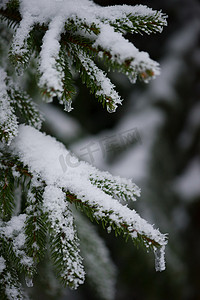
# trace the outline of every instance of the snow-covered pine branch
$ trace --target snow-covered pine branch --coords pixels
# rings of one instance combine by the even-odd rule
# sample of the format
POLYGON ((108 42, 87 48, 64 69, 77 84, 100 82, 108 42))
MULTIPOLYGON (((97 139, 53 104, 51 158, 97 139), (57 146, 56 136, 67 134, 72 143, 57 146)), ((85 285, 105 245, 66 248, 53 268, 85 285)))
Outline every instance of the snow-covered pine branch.
MULTIPOLYGON (((79 57, 80 69, 89 71, 90 67, 94 70, 86 81, 87 85, 95 92, 95 96, 105 105, 109 112, 114 112, 121 101, 116 91, 114 86, 107 77, 107 75, 98 69, 92 61, 97 58, 103 60, 109 69, 118 70, 126 74, 132 83, 138 78, 146 82, 160 73, 158 63, 149 58, 148 53, 140 51, 124 37, 125 32, 136 33, 142 33, 161 32, 166 23, 166 16, 161 12, 155 11, 145 6, 139 5, 131 7, 126 5, 110 7, 101 7, 89 0, 79 0, 55 1, 51 0, 39 1, 21 0, 18 7, 21 20, 19 24, 19 18, 14 19, 19 25, 16 31, 11 48, 10 59, 17 67, 27 66, 27 63, 31 56, 30 52, 35 50, 39 56, 39 85, 44 96, 49 98, 50 102, 55 95, 59 98, 61 103, 66 102, 67 111, 71 109, 71 99, 74 93, 74 88, 65 86, 65 75, 61 53, 63 53, 62 48, 70 62, 66 68, 73 67, 73 57, 77 61, 77 56, 79 57), (40 41, 36 40, 35 33, 40 31, 43 36, 40 41), (68 93, 62 92, 68 88, 68 93), (41 52, 39 49, 38 43, 41 47, 41 52)), ((17 1, 4 1, 1 11, 4 18, 12 19, 14 17, 9 15, 9 8, 12 4, 16 7, 17 1)))
POLYGON ((27 93, 19 88, 18 84, 14 83, 11 77, 7 76, 7 75, 3 68, 0 67, 0 108, 1 106, 0 115, 0 141, 4 142, 9 145, 14 137, 18 134, 18 122, 17 117, 23 118, 26 123, 40 130, 43 118, 36 105, 30 98, 27 93))
POLYGON ((26 237, 25 232, 25 224, 26 214, 21 214, 18 216, 14 216, 7 222, 0 222, 0 247, 1 251, 0 256, 0 294, 3 299, 19 299, 23 300, 25 299, 29 299, 24 290, 18 276, 17 272, 25 272, 28 277, 26 278, 32 277, 35 270, 34 262, 32 257, 28 256, 24 248, 25 241, 26 237))
POLYGON ((114 296, 115 270, 103 243, 87 221, 74 212, 75 208, 85 213, 90 219, 101 223, 108 232, 113 231, 142 244, 147 250, 151 248, 155 251, 156 270, 161 271, 165 269, 164 252, 167 241, 166 236, 139 216, 135 210, 128 207, 128 201, 135 201, 140 195, 140 189, 129 179, 120 178, 98 170, 90 165, 77 159, 60 143, 53 138, 40 132, 43 118, 39 108, 22 87, 18 76, 28 67, 30 61, 35 61, 31 65, 37 75, 37 84, 43 99, 48 102, 57 97, 60 103, 64 105, 66 111, 70 111, 75 90, 73 75, 78 72, 82 80, 109 112, 114 112, 122 100, 105 72, 99 68, 99 60, 109 69, 126 74, 132 83, 138 78, 145 82, 159 74, 159 65, 149 57, 148 53, 141 52, 123 36, 127 33, 149 33, 161 32, 166 23, 166 15, 142 5, 126 6, 101 7, 90 0, 65 0, 61 1, 47 0, 1 0, 0 5, 0 18, 2 22, 0 28, 0 190, 0 299, 28 299, 23 287, 23 280, 20 276, 23 272, 27 286, 32 286, 40 262, 44 260, 47 253, 55 272, 62 283, 75 289, 84 282, 85 274, 82 257, 85 256, 86 271, 100 297, 106 300, 112 300, 114 296), (9 37, 15 29, 11 45, 9 37), (17 189, 21 189, 22 193, 16 196, 17 189), (16 74, 12 68, 10 62, 15 66, 16 74), (82 244, 79 251, 79 237, 82 244), (97 260, 94 270, 92 265, 97 260))
POLYGON ((13 108, 10 104, 9 98, 5 81, 6 79, 6 74, 2 68, 0 68, 0 109, 1 107, 0 114, 0 139, 8 144, 10 144, 11 140, 17 135, 17 131, 18 125, 16 114, 15 116, 13 108))
MULTIPOLYGON (((58 195, 54 197, 59 197, 62 190, 66 195, 66 200, 87 211, 91 217, 98 221, 102 221, 106 227, 110 227, 118 232, 137 240, 142 241, 147 248, 152 247, 156 248, 165 247, 166 243, 166 237, 140 217, 136 212, 123 205, 113 197, 111 195, 119 194, 119 190, 123 189, 126 185, 127 191, 130 199, 130 190, 135 194, 139 195, 137 187, 129 180, 122 179, 122 184, 117 176, 116 179, 107 173, 105 178, 103 173, 86 163, 79 161, 66 150, 63 145, 59 143, 54 139, 41 133, 32 127, 28 126, 20 125, 18 135, 10 146, 10 155, 17 157, 22 164, 22 170, 27 169, 30 178, 33 186, 38 187, 43 183, 43 185, 56 190, 58 195), (60 158, 67 158, 66 160, 74 163, 67 165, 64 173, 61 163, 65 163, 60 158), (109 181, 104 179, 110 177, 110 182, 114 183, 109 190, 109 181)), ((164 269, 163 260, 157 270, 164 269)), ((53 211, 59 211, 60 202, 58 201, 58 207, 53 211)), ((18 165, 15 165, 16 170, 19 170, 18 165)), ((126 197, 126 191, 123 196, 126 197)), ((43 198, 42 194, 40 197, 43 198)))

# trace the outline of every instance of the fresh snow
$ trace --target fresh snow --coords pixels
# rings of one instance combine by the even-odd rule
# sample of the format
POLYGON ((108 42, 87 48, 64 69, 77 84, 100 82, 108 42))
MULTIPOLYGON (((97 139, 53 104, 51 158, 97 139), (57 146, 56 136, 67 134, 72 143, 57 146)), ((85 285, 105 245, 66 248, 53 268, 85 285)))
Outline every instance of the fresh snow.
POLYGON ((53 239, 56 240, 56 237, 61 233, 66 237, 62 239, 62 253, 65 266, 62 272, 61 276, 68 278, 68 281, 73 281, 74 288, 77 288, 80 283, 81 285, 84 281, 85 272, 84 272, 82 264, 82 259, 79 254, 77 238, 76 237, 76 232, 74 228, 72 212, 70 210, 65 200, 66 196, 64 192, 60 188, 50 185, 45 187, 45 190, 43 196, 44 200, 43 202, 44 212, 48 214, 48 218, 50 221, 53 232, 53 239))
MULTIPOLYGON (((136 238, 137 234, 144 235, 160 244, 164 248, 166 244, 166 236, 160 233, 159 230, 155 229, 138 215, 134 210, 131 210, 126 206, 121 205, 118 201, 91 183, 90 176, 96 173, 96 169, 84 162, 78 162, 78 159, 74 159, 61 143, 58 142, 53 138, 44 134, 29 126, 19 125, 19 133, 10 147, 14 155, 18 155, 23 164, 28 166, 29 171, 33 174, 34 178, 41 178, 49 186, 53 186, 59 189, 63 189, 77 196, 77 198, 91 207, 96 207, 99 209, 95 209, 94 216, 98 219, 107 217, 118 226, 121 224, 127 224, 130 236, 136 238), (76 164, 66 165, 67 168, 64 173, 59 159, 61 156, 68 157, 73 160, 76 164)), ((164 267, 163 258, 159 265, 161 266, 161 271, 164 267)), ((131 182, 127 180, 127 184, 131 185, 131 182)), ((97 177, 100 177, 100 173, 97 172, 97 177)), ((149 247, 148 242, 147 243, 147 247, 149 247)), ((102 174, 102 180, 104 178, 102 174)))
POLYGON ((29 37, 29 33, 33 27, 35 22, 35 19, 30 12, 26 12, 23 16, 22 21, 21 21, 19 26, 14 37, 12 47, 12 51, 18 55, 22 55, 26 52, 27 42, 27 37, 29 37))
MULTIPOLYGON (((154 75, 156 76, 160 74, 159 67, 159 63, 155 62, 150 59, 148 53, 144 52, 140 52, 134 45, 123 37, 122 33, 114 31, 116 30, 108 24, 101 24, 100 29, 101 31, 93 45, 97 48, 100 47, 109 51, 112 56, 111 60, 117 60, 118 64, 122 64, 126 61, 131 60, 130 66, 134 69, 139 69, 140 72, 145 72, 145 70, 149 68, 154 70, 154 75)), ((133 82, 135 77, 135 72, 133 72, 133 82)))
POLYGON ((27 256, 24 250, 25 238, 25 234, 24 229, 25 231, 25 226, 26 214, 21 214, 17 216, 13 216, 10 221, 9 221, 5 224, 0 224, 0 234, 1 238, 5 239, 11 242, 12 244, 12 248, 16 256, 16 257, 20 259, 20 264, 27 268, 28 268, 32 267, 33 263, 33 259, 27 256))
POLYGON ((56 60, 58 57, 60 49, 60 44, 58 41, 62 32, 64 27, 65 21, 64 17, 60 16, 56 16, 49 24, 49 29, 44 36, 43 41, 42 48, 40 54, 40 65, 39 70, 42 75, 40 79, 39 85, 42 87, 47 85, 47 90, 52 93, 52 97, 58 95, 59 98, 61 98, 63 91, 64 87, 62 82, 64 79, 65 74, 61 67, 62 66, 57 66, 57 62, 56 60))
MULTIPOLYGON (((92 23, 99 19, 100 20, 102 19, 108 22, 114 22, 119 19, 126 19, 127 15, 130 14, 145 16, 154 15, 155 11, 145 6, 141 5, 132 6, 124 5, 119 5, 107 7, 102 7, 96 4, 90 0, 64 0, 60 1, 50 0, 42 0, 44 1, 36 0, 20 0, 20 11, 23 16, 26 12, 30 12, 34 16, 38 18, 39 22, 47 22, 51 19, 58 15, 66 16, 64 17, 78 16, 83 19, 87 19, 87 23, 92 23)), ((160 15, 160 19, 165 23, 163 16, 160 15)), ((157 28, 161 32, 162 28, 157 28)))
MULTIPOLYGON (((139 73, 145 82, 146 82, 160 73, 159 64, 148 57, 148 53, 139 51, 133 44, 123 37, 122 33, 115 30, 115 26, 118 26, 121 19, 123 24, 131 14, 136 18, 135 22, 138 23, 141 17, 147 17, 156 16, 156 20, 160 21, 162 26, 155 25, 155 30, 161 32, 164 25, 166 25, 166 16, 160 12, 157 12, 145 6, 140 5, 132 6, 125 5, 108 7, 102 7, 89 0, 65 0, 61 1, 47 0, 20 0, 20 12, 22 16, 22 20, 17 30, 13 41, 12 50, 12 55, 22 56, 29 52, 28 47, 27 40, 34 25, 37 24, 48 26, 46 32, 43 38, 43 42, 41 49, 39 63, 39 72, 41 76, 39 80, 39 85, 44 91, 44 95, 48 96, 50 102, 54 96, 58 97, 62 104, 62 95, 64 88, 64 72, 61 61, 60 52, 60 41, 61 35, 67 27, 69 21, 73 21, 73 23, 83 29, 77 33, 86 36, 93 42, 93 48, 97 50, 99 57, 102 58, 102 50, 107 51, 111 54, 111 60, 115 64, 122 65, 128 62, 130 71, 126 74, 133 84, 136 80, 139 73), (93 31, 86 32, 86 28, 90 28, 90 26, 94 26, 99 30, 99 34, 95 35, 93 31), (146 70, 151 70, 151 76, 148 76, 146 70)), ((107 104, 107 110, 113 113, 122 101, 114 88, 114 86, 106 76, 103 71, 99 70, 94 64, 94 62, 85 57, 78 49, 79 57, 84 67, 95 81, 99 88, 95 94, 100 97, 102 95, 112 99, 112 106, 107 104)), ((71 103, 66 103, 66 110, 71 111, 71 103)), ((149 33, 144 20, 143 30, 149 33)), ((134 32, 134 26, 129 19, 130 26, 134 32)), ((73 58, 69 57, 70 61, 73 58)))
POLYGON ((110 100, 106 100, 106 104, 108 112, 113 112, 117 109, 117 104, 121 104, 122 101, 120 97, 116 91, 115 92, 114 86, 111 82, 109 78, 105 75, 105 73, 96 66, 95 63, 82 52, 78 56, 83 66, 90 77, 95 83, 98 88, 97 92, 96 90, 96 95, 99 96, 103 96, 109 98, 114 99, 114 103, 111 102, 111 106, 113 106, 114 107, 110 108, 109 103, 110 100))
POLYGON ((8 145, 10 144, 13 138, 17 135, 18 129, 18 124, 16 114, 15 116, 14 111, 9 102, 9 98, 7 93, 7 89, 5 81, 6 79, 6 74, 4 70, 0 67, 0 116, 0 127, 6 137, 6 140, 4 137, 3 141, 6 141, 8 145))

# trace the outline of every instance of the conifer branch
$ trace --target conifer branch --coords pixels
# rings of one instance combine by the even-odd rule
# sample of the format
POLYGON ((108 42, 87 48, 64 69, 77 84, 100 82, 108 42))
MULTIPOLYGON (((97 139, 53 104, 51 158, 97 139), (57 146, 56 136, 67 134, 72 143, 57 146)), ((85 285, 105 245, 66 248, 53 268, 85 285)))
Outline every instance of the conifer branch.
POLYGON ((85 54, 81 49, 77 47, 73 47, 73 56, 76 67, 80 74, 83 84, 84 82, 89 89, 90 87, 91 93, 95 93, 95 95, 100 102, 102 103, 103 107, 106 106, 108 112, 113 112, 117 109, 117 104, 121 104, 121 99, 117 92, 116 93, 115 88, 114 86, 104 72, 98 68, 88 55, 85 54))
POLYGON ((161 32, 164 25, 165 27, 166 23, 166 20, 167 16, 158 11, 151 15, 147 15, 142 17, 138 15, 134 15, 130 13, 125 14, 125 17, 117 19, 113 21, 108 20, 109 24, 113 26, 116 30, 122 33, 126 32, 129 33, 133 34, 134 33, 138 33, 142 35, 144 33, 149 34, 154 33, 161 32))
MULTIPOLYGON (((130 237, 137 242, 141 242, 147 249, 152 248, 154 249, 159 248, 163 249, 167 242, 166 237, 140 217, 136 212, 121 204, 114 198, 109 195, 109 191, 107 185, 107 180, 102 182, 97 180, 105 177, 106 176, 109 183, 109 178, 112 185, 110 192, 112 195, 119 191, 120 181, 116 186, 117 179, 108 174, 100 174, 100 172, 81 163, 80 166, 73 170, 72 174, 75 174, 70 179, 63 174, 62 184, 60 183, 58 187, 62 189, 66 193, 67 199, 70 203, 74 203, 76 207, 81 208, 90 218, 102 223, 103 227, 113 228, 116 234, 123 234, 126 238, 130 237), (80 187, 76 186, 77 176, 79 176, 79 168, 82 175, 85 167, 86 181, 82 182, 81 192, 79 191, 80 187), (71 191, 66 185, 68 180, 73 181, 74 186, 71 191), (92 185, 97 185, 102 184, 98 188, 92 185), (86 184, 87 189, 83 188, 86 184), (100 199, 104 199, 103 203, 100 199)), ((20 143, 16 141, 13 147, 15 155, 19 152, 20 157, 16 158, 20 161, 24 156, 28 159, 27 162, 31 161, 35 161, 35 158, 28 158, 32 154, 27 151, 30 146, 29 135, 34 129, 27 126, 21 127, 21 134, 19 134, 18 139, 20 143), (28 148, 21 148, 20 144, 27 145, 28 148), (21 156, 24 151, 24 154, 21 158, 21 156)), ((32 181, 35 182, 35 175, 39 180, 39 182, 43 182, 44 186, 48 185, 48 177, 52 177, 50 168, 48 176, 45 171, 47 178, 41 175, 43 171, 40 171, 39 170, 34 174, 32 169, 32 181)), ((130 192, 135 190, 135 195, 139 192, 136 187, 129 182, 124 181, 121 185, 122 190, 127 186, 127 196, 125 192, 124 197, 130 197, 130 192)), ((52 140, 51 144, 52 154, 57 153, 59 145, 52 140)), ((35 130, 32 134, 36 135, 38 140, 47 138, 35 130)), ((54 161, 57 159, 49 156, 50 161, 54 161)), ((28 164, 28 170, 34 168, 34 164, 32 167, 28 164)), ((26 164, 26 159, 23 163, 23 169, 26 164)), ((47 167, 50 162, 46 162, 45 166, 47 167)), ((31 147, 36 148, 35 143, 31 147)), ((42 203, 42 192, 40 202, 42 203)), ((162 269, 164 266, 161 261, 162 269)), ((42 167, 43 163, 40 157, 42 167)), ((59 182, 62 177, 59 176, 59 182)), ((41 141, 41 145, 45 143, 41 141)), ((40 148, 39 143, 38 146, 40 148)))
POLYGON ((3 220, 8 220, 11 216, 13 211, 14 205, 14 198, 13 191, 14 189, 12 172, 8 169, 0 169, 1 174, 0 175, 0 203, 1 213, 0 213, 3 220))
MULTIPOLYGON (((8 264, 8 259, 7 261, 5 260, 7 264, 4 269, 0 274, 0 296, 2 300, 18 299, 21 300, 29 300, 29 298, 28 296, 25 292, 23 288, 18 275, 15 268, 14 268, 8 264)), ((0 258, 1 260, 4 259, 2 255, 0 258)))
POLYGON ((8 83, 7 84, 7 95, 8 93, 10 103, 13 108, 15 112, 15 114, 19 114, 19 116, 23 118, 26 124, 30 125, 38 129, 40 129, 42 124, 43 118, 43 117, 37 106, 32 100, 27 93, 19 89, 19 87, 15 84, 14 86, 14 82, 12 82, 10 78, 7 78, 8 83))
POLYGON ((70 209, 65 201, 65 196, 63 192, 59 188, 52 186, 46 186, 44 193, 44 210, 47 215, 47 222, 49 223, 50 239, 50 246, 51 256, 58 273, 58 277, 60 278, 62 283, 76 289, 78 286, 84 282, 84 275, 85 275, 82 264, 82 259, 79 253, 78 243, 78 239, 76 235, 72 213, 70 209))
POLYGON ((26 247, 28 255, 32 258, 35 264, 38 264, 43 258, 45 254, 46 248, 46 244, 47 228, 46 223, 47 219, 42 209, 42 205, 43 197, 42 199, 43 191, 43 187, 41 186, 35 187, 31 185, 27 196, 26 219, 26 225, 25 229, 26 239, 26 247))
POLYGON ((123 180, 125 179, 118 177, 120 176, 113 176, 107 172, 101 172, 98 174, 95 172, 90 174, 90 179, 91 183, 99 188, 101 188, 107 194, 112 196, 116 199, 127 201, 136 201, 136 197, 140 197, 140 190, 138 186, 131 181, 133 180, 123 180))
POLYGON ((6 79, 6 74, 2 68, 0 66, 0 84, 1 88, 0 93, 0 108, 1 106, 0 115, 0 141, 8 144, 9 145, 14 137, 17 135, 17 131, 18 125, 17 118, 12 107, 9 102, 9 96, 7 92, 6 79))
POLYGON ((28 299, 21 284, 21 273, 25 276, 27 287, 33 286, 34 275, 37 271, 39 262, 43 261, 46 250, 50 255, 50 259, 61 282, 74 289, 84 282, 85 275, 75 223, 79 226, 79 231, 83 242, 91 243, 91 248, 99 248, 91 256, 87 256, 87 246, 83 244, 82 251, 86 256, 86 269, 90 274, 94 274, 90 266, 92 260, 98 260, 95 265, 97 275, 105 270, 104 282, 91 278, 100 297, 105 300, 113 300, 114 294, 113 288, 115 277, 115 272, 104 245, 95 231, 91 229, 86 220, 74 213, 71 207, 77 207, 92 219, 101 224, 109 232, 113 229, 117 235, 121 234, 137 243, 141 243, 144 247, 153 249, 156 260, 156 271, 165 270, 164 252, 167 242, 166 235, 161 233, 126 205, 123 201, 135 201, 140 195, 140 190, 131 180, 121 179, 106 172, 102 172, 91 166, 74 158, 68 150, 54 139, 40 132, 43 119, 39 109, 25 91, 19 87, 9 65, 8 59, 14 65, 18 75, 27 68, 31 58, 38 61, 38 65, 34 64, 38 78, 38 86, 45 101, 52 101, 55 96, 68 112, 72 109, 71 104, 76 91, 73 79, 74 70, 78 73, 85 84, 109 112, 114 112, 122 101, 106 73, 99 68, 98 63, 102 61, 108 69, 117 70, 127 75, 132 83, 138 78, 146 82, 159 74, 159 65, 149 58, 148 54, 140 51, 123 36, 127 33, 149 33, 161 32, 166 23, 166 16, 161 12, 154 11, 145 6, 117 6, 103 8, 89 0, 76 0, 80 7, 74 5, 73 0, 64 1, 60 3, 49 0, 49 6, 45 6, 47 1, 3 0, 0 5, 0 18, 4 23, 2 30, 12 27, 16 30, 10 47, 8 38, 0 40, 0 48, 2 56, 0 64, 0 225, 0 299, 28 299), (23 191, 15 198, 17 185, 23 191), (75 159, 75 164, 67 164, 67 159, 75 159), (83 224, 91 235, 87 236, 82 227, 83 224), (106 262, 110 261, 111 269, 107 269, 106 262), (102 259, 97 258, 102 255, 102 259))
MULTIPOLYGON (((123 5, 121 14, 114 10, 114 15, 109 8, 101 8, 97 6, 94 7, 95 15, 94 19, 86 21, 86 17, 80 17, 76 11, 72 17, 56 16, 46 24, 40 21, 38 16, 34 16, 28 11, 23 16, 15 35, 11 49, 11 53, 10 57, 16 66, 26 66, 30 58, 31 53, 35 43, 32 33, 36 30, 44 33, 40 55, 41 57, 39 71, 40 75, 39 84, 42 89, 42 93, 49 98, 56 96, 66 105, 66 110, 71 111, 71 96, 74 91, 71 85, 67 84, 64 79, 65 70, 71 79, 71 71, 66 67, 63 68, 62 58, 59 53, 64 44, 74 44, 82 48, 82 50, 87 57, 87 62, 81 69, 82 76, 87 73, 88 66, 93 69, 93 76, 83 76, 87 78, 86 83, 100 100, 107 108, 109 112, 114 112, 117 106, 121 101, 114 90, 114 86, 109 85, 112 96, 106 96, 99 91, 103 90, 101 81, 94 81, 94 77, 99 78, 98 74, 104 74, 103 71, 97 69, 94 62, 94 56, 102 60, 102 58, 109 69, 117 70, 126 74, 133 84, 138 78, 145 82, 159 74, 159 69, 158 64, 151 60, 147 54, 139 51, 123 37, 124 31, 132 32, 144 32, 148 33, 155 32, 160 32, 166 24, 166 16, 160 12, 153 11, 147 8, 140 6, 136 6, 130 13, 130 7, 123 5), (122 46, 116 47, 117 42, 122 46), (108 16, 104 17, 103 11, 108 16)), ((80 52, 78 56, 76 52, 77 47, 67 47, 72 49, 71 57, 75 55, 76 63, 80 62, 80 52)), ((7 7, 5 10, 8 14, 9 9, 7 7)), ((104 80, 108 80, 104 75, 104 80)))
MULTIPOLYGON (((158 248, 162 246, 156 241, 146 235, 139 232, 134 226, 129 223, 127 223, 119 213, 115 213, 115 211, 111 208, 106 210, 100 205, 96 204, 96 203, 92 205, 87 199, 85 202, 79 199, 74 195, 67 192, 66 191, 66 196, 68 201, 71 203, 75 204, 75 206, 85 213, 92 221, 94 220, 98 223, 102 223, 103 228, 109 228, 114 230, 116 235, 120 235, 122 234, 125 238, 129 237, 133 239, 133 241, 135 241, 141 243, 148 248, 150 247, 150 248, 154 246, 158 248)), ((123 208, 127 209, 128 208, 123 206, 123 208)))
POLYGON ((19 272, 23 272, 28 275, 31 276, 35 273, 35 268, 34 263, 31 257, 26 253, 24 243, 25 245, 25 220, 26 216, 24 214, 20 214, 22 215, 12 217, 8 222, 3 222, 0 227, 1 228, 0 237, 0 242, 2 246, 2 252, 4 253, 4 257, 12 262, 13 266, 19 270, 19 272))

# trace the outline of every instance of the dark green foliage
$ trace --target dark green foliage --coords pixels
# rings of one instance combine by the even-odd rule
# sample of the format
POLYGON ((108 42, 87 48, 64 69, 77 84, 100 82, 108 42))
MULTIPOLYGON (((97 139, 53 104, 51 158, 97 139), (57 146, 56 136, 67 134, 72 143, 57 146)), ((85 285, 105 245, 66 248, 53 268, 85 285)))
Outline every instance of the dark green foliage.
POLYGON ((129 237, 131 237, 135 244, 150 247, 150 249, 153 249, 153 246, 158 247, 159 249, 160 245, 156 241, 152 240, 145 235, 146 234, 140 234, 136 231, 138 230, 130 229, 129 230, 130 226, 131 225, 126 223, 121 216, 116 214, 116 219, 121 219, 121 222, 117 221, 113 221, 113 217, 110 217, 116 212, 112 211, 113 210, 107 211, 108 210, 103 211, 104 216, 99 217, 96 213, 102 208, 97 205, 95 205, 91 206, 88 201, 84 202, 83 202, 75 197, 77 196, 67 193, 67 200, 74 204, 75 204, 76 208, 80 209, 83 212, 89 217, 91 221, 96 221, 97 223, 101 223, 103 228, 111 227, 114 232, 116 237, 120 235, 124 236, 127 241, 129 237), (134 230, 137 234, 137 238, 132 238, 131 234, 134 230))
POLYGON ((98 101, 102 103, 103 107, 107 107, 107 105, 111 111, 114 107, 114 99, 112 97, 107 95, 101 91, 101 84, 98 80, 98 75, 101 74, 101 76, 105 78, 105 80, 107 79, 105 75, 94 63, 90 58, 90 56, 85 52, 80 53, 82 51, 80 46, 74 46, 72 45, 73 60, 75 64, 76 68, 76 69, 79 73, 83 84, 86 84, 92 94, 94 94, 98 100, 98 101), (84 57, 85 61, 88 61, 84 64, 83 64, 80 58, 80 54, 84 57))
POLYGON ((86 33, 90 33, 88 34, 95 33, 93 34, 98 35, 100 32, 100 30, 95 23, 89 24, 80 19, 76 17, 75 19, 70 19, 70 17, 66 23, 65 27, 66 31, 68 31, 72 34, 76 32, 80 32, 80 30, 86 33))
POLYGON ((0 275, 0 299, 3 300, 8 300, 12 299, 21 300, 27 299, 26 296, 23 292, 22 285, 19 280, 18 273, 17 275, 16 269, 11 266, 7 266, 7 267, 0 275), (14 293, 12 292, 14 289, 14 293))
POLYGON ((131 14, 127 14, 126 18, 122 19, 118 19, 113 22, 109 22, 116 30, 121 32, 124 33, 124 31, 132 34, 135 33, 143 34, 144 33, 150 34, 151 33, 155 33, 160 31, 159 27, 165 25, 165 21, 161 22, 159 17, 160 12, 156 12, 150 16, 144 16, 141 21, 140 16, 135 16, 131 14))
POLYGON ((19 117, 19 118, 23 119, 25 123, 39 129, 41 127, 42 115, 39 111, 36 105, 27 93, 19 89, 16 85, 14 87, 14 83, 9 82, 8 86, 9 88, 7 91, 10 101, 11 106, 13 107, 15 112, 19 117))
POLYGON ((73 82, 73 79, 69 64, 68 56, 66 54, 67 49, 64 47, 60 52, 60 62, 62 69, 64 73, 63 92, 63 96, 62 94, 61 100, 63 103, 63 104, 67 106, 68 104, 66 103, 70 103, 74 96, 75 96, 76 92, 73 82))
POLYGON ((33 259, 36 264, 43 259, 46 251, 46 247, 47 225, 47 218, 43 211, 42 203, 42 199, 44 187, 40 186, 41 187, 31 187, 28 193, 27 200, 26 215, 27 213, 26 222, 26 226, 25 230, 26 236, 26 244, 27 254, 33 259))
POLYGON ((13 210, 14 206, 14 179, 12 173, 12 171, 10 167, 0 168, 0 214, 2 219, 5 220, 9 220, 12 215, 13 210))

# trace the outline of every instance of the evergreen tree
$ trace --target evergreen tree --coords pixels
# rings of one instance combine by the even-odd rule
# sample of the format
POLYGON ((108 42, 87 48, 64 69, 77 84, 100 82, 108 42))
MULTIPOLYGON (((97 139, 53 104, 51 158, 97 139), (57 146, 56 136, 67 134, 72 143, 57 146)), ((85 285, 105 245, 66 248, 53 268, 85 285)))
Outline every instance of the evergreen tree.
POLYGON ((2 299, 28 299, 29 291, 25 288, 24 281, 29 288, 33 285, 34 277, 42 261, 51 272, 50 281, 55 273, 62 284, 75 289, 84 282, 85 273, 83 264, 89 279, 102 299, 113 299, 114 293, 115 270, 104 243, 91 226, 74 208, 84 213, 92 220, 96 221, 109 231, 114 230, 117 235, 122 234, 126 239, 131 238, 136 244, 141 243, 147 250, 151 249, 155 252, 156 270, 161 271, 165 269, 164 252, 167 241, 166 235, 161 233, 137 214, 135 210, 128 207, 128 202, 135 201, 140 195, 140 189, 129 179, 120 178, 99 170, 84 162, 80 161, 67 150, 64 145, 42 132, 41 128, 44 117, 39 107, 28 94, 25 87, 31 72, 36 72, 37 85, 44 101, 49 102, 58 100, 69 113, 72 109, 72 101, 76 92, 74 81, 76 73, 95 96, 109 112, 114 112, 122 100, 105 72, 98 67, 102 62, 108 69, 125 73, 133 84, 138 79, 147 82, 159 74, 159 64, 149 58, 148 54, 140 51, 123 36, 127 33, 151 33, 161 32, 166 22, 166 15, 159 11, 155 11, 145 6, 124 6, 101 7, 89 0, 44 1, 16 0, 3 0, 0 4, 1 25, 0 30, 0 97, 0 150, 0 187, 1 226, 0 237, 0 294, 2 299), (82 244, 79 251, 79 237, 82 244))

